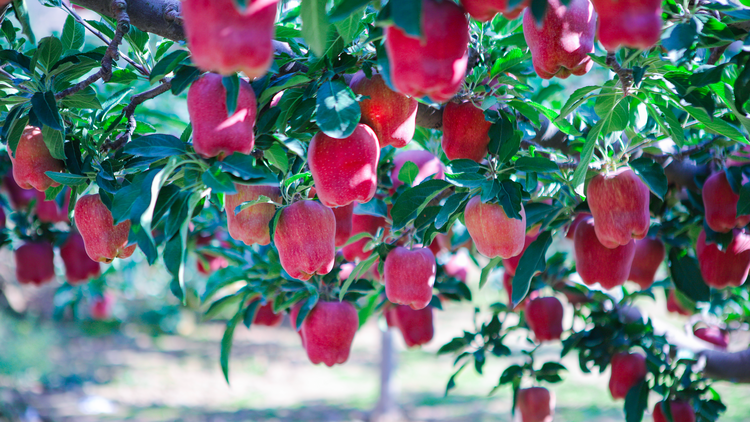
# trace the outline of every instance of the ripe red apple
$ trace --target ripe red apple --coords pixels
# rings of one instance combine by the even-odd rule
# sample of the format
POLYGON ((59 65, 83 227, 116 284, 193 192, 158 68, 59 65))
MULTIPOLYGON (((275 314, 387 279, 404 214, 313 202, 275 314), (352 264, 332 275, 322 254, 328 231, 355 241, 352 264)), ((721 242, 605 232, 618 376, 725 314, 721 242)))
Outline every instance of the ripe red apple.
POLYGON ((406 95, 414 97, 429 97, 436 102, 444 102, 450 100, 459 90, 465 75, 468 61, 469 25, 462 7, 450 1, 422 0, 421 37, 413 37, 394 25, 387 26, 385 30, 385 45, 389 61, 392 82, 396 90, 406 95))
POLYGON ((111 262, 116 258, 128 258, 134 253, 136 245, 127 246, 131 223, 128 219, 115 226, 112 214, 102 201, 98 194, 90 194, 77 199, 74 210, 74 217, 77 228, 83 238, 86 251, 89 257, 95 261, 107 263, 111 262))
POLYGON ((488 22, 492 20, 496 14, 501 13, 506 19, 511 20, 518 18, 523 10, 529 5, 530 0, 524 0, 512 8, 509 7, 509 0, 461 0, 461 3, 471 17, 477 21, 488 22))
POLYGON ((374 132, 367 125, 359 124, 349 137, 341 139, 332 138, 321 132, 317 133, 311 140, 308 150, 308 162, 319 200, 328 207, 336 207, 348 205, 355 201, 366 203, 372 199, 377 189, 377 170, 380 153, 378 140, 374 132))
POLYGON ((498 257, 509 258, 519 255, 523 251, 526 228, 526 219, 523 205, 520 214, 522 219, 515 219, 508 217, 501 205, 496 203, 482 203, 479 194, 470 200, 466 207, 464 217, 466 227, 479 252, 490 258, 498 257))
POLYGON ((619 246, 628 244, 632 239, 643 239, 646 235, 650 225, 649 202, 649 189, 629 167, 621 167, 615 171, 604 174, 597 174, 589 183, 587 189, 587 198, 592 215, 596 222, 596 234, 601 244, 608 248, 615 248, 619 246))
POLYGON ((728 349, 730 337, 728 332, 719 328, 715 326, 710 326, 706 327, 702 327, 694 329, 694 335, 699 338, 707 342, 717 346, 717 348, 725 350, 728 349))
POLYGON ((445 251, 450 251, 451 247, 451 235, 450 231, 447 233, 438 233, 430 244, 429 248, 433 253, 436 257, 441 253, 445 251))
POLYGON ((657 270, 665 258, 665 247, 663 242, 659 239, 652 237, 647 237, 643 239, 636 241, 636 250, 629 274, 628 279, 636 283, 643 289, 647 289, 653 284, 657 270))
POLYGON ((530 9, 526 9, 523 20, 523 30, 526 41, 530 48, 535 71, 542 79, 550 79, 555 76, 562 79, 568 78, 572 74, 581 76, 587 73, 594 64, 588 54, 594 52, 594 46, 597 18, 595 11, 589 0, 571 0, 566 7, 558 0, 549 0, 546 14, 541 27, 538 27, 530 9))
POLYGON ((592 0, 593 5, 599 17, 597 33, 599 40, 607 51, 614 51, 621 45, 636 49, 647 50, 659 42, 663 22, 661 17, 662 13, 661 0, 592 0))
POLYGON ((534 333, 536 339, 540 342, 559 340, 563 331, 562 322, 564 310, 561 302, 556 297, 538 297, 531 300, 526 304, 525 315, 526 321, 529 327, 534 333))
POLYGON ((433 312, 433 308, 430 306, 417 310, 412 309, 408 306, 402 305, 397 305, 389 310, 391 319, 393 325, 399 328, 406 344, 410 348, 429 343, 432 339, 434 335, 433 312))
POLYGON ((340 207, 332 208, 336 222, 336 236, 335 243, 336 247, 341 247, 348 241, 351 236, 353 228, 353 216, 354 202, 348 205, 340 207))
POLYGON ((636 250, 635 241, 631 240, 628 244, 611 249, 601 244, 595 230, 595 218, 587 218, 579 223, 576 229, 574 241, 576 269, 584 283, 589 286, 599 283, 601 287, 608 290, 621 285, 627 280, 636 250))
POLYGON ((577 213, 574 219, 571 223, 566 233, 566 238, 573 240, 574 238, 576 228, 581 221, 589 217, 591 217, 591 213, 580 212, 582 213, 577 213))
POLYGON ((24 189, 35 189, 39 191, 44 191, 50 187, 60 186, 44 173, 46 172, 63 172, 65 169, 63 161, 53 158, 43 139, 41 128, 30 126, 26 126, 19 141, 15 152, 8 148, 8 152, 13 166, 13 177, 18 185, 24 189))
POLYGON ((15 272, 18 282, 22 284, 34 284, 39 286, 52 280, 55 276, 53 247, 50 242, 43 240, 30 241, 25 242, 24 244, 14 251, 15 264, 16 266, 15 272))
POLYGON ((68 214, 70 199, 69 192, 66 191, 65 201, 62 208, 58 206, 57 202, 54 200, 45 201, 45 194, 42 192, 36 191, 37 195, 37 203, 35 212, 40 221, 50 223, 69 222, 68 214))
POLYGON ((742 228, 750 223, 750 215, 741 216, 737 216, 736 212, 739 195, 732 190, 725 172, 721 171, 710 176, 703 185, 702 191, 703 201, 705 212, 705 220, 708 226, 716 232, 725 233, 735 228, 742 228))
MULTIPOLYGON (((366 232, 375 235, 381 227, 387 227, 387 222, 385 218, 381 217, 364 214, 353 214, 352 219, 351 236, 366 232)), ((343 247, 342 252, 346 261, 365 260, 370 256, 371 250, 364 251, 364 247, 373 239, 365 237, 343 247)))
POLYGON ((459 280, 465 283, 467 279, 470 262, 470 260, 466 254, 462 253, 455 253, 443 267, 446 274, 459 280))
POLYGON ((667 308, 668 312, 675 313, 685 316, 690 316, 694 314, 686 306, 681 303, 676 296, 673 290, 669 292, 667 303, 667 308))
MULTIPOLYGON (((277 314, 273 312, 273 306, 270 302, 258 307, 252 324, 271 327, 275 327, 280 325, 282 323, 284 315, 281 313, 277 314)), ((258 301, 260 299, 254 299, 254 301, 258 301)))
POLYGON ((249 246, 254 244, 265 245, 270 244, 269 224, 276 211, 276 205, 266 203, 256 204, 242 210, 239 214, 235 214, 235 208, 245 202, 257 200, 261 196, 265 196, 276 202, 281 203, 282 199, 280 190, 278 186, 253 185, 234 184, 238 193, 225 196, 225 208, 227 216, 227 227, 230 235, 233 239, 242 241, 249 246))
POLYGON ((613 399, 624 399, 630 389, 639 383, 645 378, 647 371, 645 358, 642 354, 634 353, 621 352, 614 355, 611 360, 611 375, 609 383, 609 389, 613 399))
POLYGON ((384 279, 386 295, 389 301, 395 304, 407 305, 416 310, 425 308, 431 302, 436 273, 436 264, 435 257, 428 248, 416 248, 412 250, 399 246, 392 250, 386 257, 384 265, 384 279))
POLYGON ((517 255, 507 259, 503 259, 503 266, 508 274, 515 275, 519 262, 523 254, 530 245, 532 243, 538 238, 538 229, 536 234, 532 235, 527 232, 526 234, 522 251, 517 255))
POLYGON ((105 292, 100 296, 96 296, 93 300, 91 304, 90 310, 90 314, 92 319, 100 321, 104 321, 112 319, 112 310, 114 306, 115 301, 115 297, 109 292, 105 292))
POLYGON ((445 168, 441 161, 435 156, 428 151, 420 150, 410 150, 397 153, 393 160, 394 167, 391 173, 391 178, 393 191, 403 184, 398 178, 399 173, 401 169, 406 162, 412 162, 417 166, 419 170, 413 184, 416 186, 429 177, 434 175, 433 179, 443 180, 445 176, 444 173, 445 168))
POLYGON ((211 253, 205 252, 201 252, 199 257, 196 262, 196 266, 199 273, 207 276, 221 269, 229 266, 229 262, 224 257, 215 255, 211 253))
POLYGON ((355 94, 370 97, 359 102, 361 113, 360 123, 364 124, 371 128, 377 137, 381 148, 391 145, 398 149, 406 146, 412 139, 415 133, 418 102, 414 99, 392 90, 387 86, 382 76, 374 71, 371 80, 367 78, 363 71, 359 71, 353 77, 350 83, 351 88, 355 94))
POLYGON ((282 210, 276 228, 275 243, 279 253, 279 258, 282 266, 293 279, 308 280, 315 274, 327 274, 333 268, 335 257, 335 218, 332 210, 316 202, 307 200, 301 200, 286 207, 282 210))
POLYGON ((251 79, 265 75, 273 60, 274 47, 272 43, 275 32, 275 22, 278 0, 249 0, 245 12, 240 11, 232 0, 184 0, 181 6, 184 28, 193 63, 205 71, 212 71, 227 75, 241 70, 251 79))
POLYGON ((357 310, 350 302, 328 302, 320 301, 309 313, 302 325, 303 343, 309 358, 313 364, 323 363, 330 367, 337 363, 342 364, 348 360, 353 339, 359 326, 359 320, 357 310))
POLYGON ((0 229, 5 229, 6 227, 6 214, 4 208, 0 207, 0 229))
POLYGON ((521 418, 522 422, 552 422, 554 417, 555 399, 555 395, 545 388, 541 387, 531 387, 533 388, 519 389, 516 398, 516 405, 521 414, 521 418))
POLYGON ((740 287, 747 278, 750 271, 750 235, 743 231, 735 229, 733 233, 733 239, 724 251, 720 250, 715 243, 707 244, 705 231, 701 230, 696 247, 696 253, 700 266, 701 273, 706 284, 716 288, 724 288, 730 286, 740 287))
MULTIPOLYGON (((674 422, 695 422, 696 420, 695 412, 689 402, 678 400, 673 400, 668 402, 669 403, 671 415, 674 422)), ((654 406, 653 415, 654 422, 667 422, 667 419, 662 408, 665 402, 659 402, 654 406)))
POLYGON ((8 194, 10 200, 11 208, 15 210, 25 209, 30 204, 33 199, 37 198, 37 191, 34 189, 23 189, 17 184, 11 172, 6 174, 3 180, 3 185, 8 194))
POLYGON ((207 73, 194 81, 188 91, 187 100, 188 111, 193 127, 193 145, 197 153, 205 158, 217 157, 221 159, 235 152, 246 154, 252 152, 254 145, 254 128, 257 109, 256 98, 251 86, 245 80, 240 80, 240 86, 236 109, 233 115, 229 116, 226 101, 226 90, 222 83, 222 77, 214 73, 207 73))
POLYGON ((99 275, 101 271, 99 262, 92 260, 86 252, 84 241, 82 236, 76 231, 71 231, 66 241, 60 248, 60 254, 64 264, 65 268, 67 282, 70 284, 79 284, 87 281, 91 278, 99 275))
POLYGON ((490 142, 489 131, 492 123, 485 119, 484 111, 476 106, 470 101, 458 102, 448 102, 443 111, 443 127, 442 148, 449 160, 468 159, 480 162, 484 159, 488 152, 488 146, 490 142))

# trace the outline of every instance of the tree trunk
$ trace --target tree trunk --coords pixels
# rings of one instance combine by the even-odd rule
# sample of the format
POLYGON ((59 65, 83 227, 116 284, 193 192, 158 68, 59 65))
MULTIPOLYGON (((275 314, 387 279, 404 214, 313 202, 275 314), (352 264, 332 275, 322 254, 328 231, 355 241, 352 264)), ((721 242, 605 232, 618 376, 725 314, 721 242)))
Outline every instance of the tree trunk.
POLYGON ((396 400, 397 387, 395 377, 397 361, 397 355, 393 347, 393 330, 387 327, 382 331, 381 338, 380 386, 380 392, 379 399, 370 419, 370 422, 398 422, 408 420, 400 409, 396 400))

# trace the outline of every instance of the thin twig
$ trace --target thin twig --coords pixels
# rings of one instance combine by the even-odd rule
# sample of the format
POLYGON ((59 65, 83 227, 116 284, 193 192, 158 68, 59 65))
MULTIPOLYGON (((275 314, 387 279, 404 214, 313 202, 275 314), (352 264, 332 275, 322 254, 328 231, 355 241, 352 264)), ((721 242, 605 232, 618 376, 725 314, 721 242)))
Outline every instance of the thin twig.
POLYGON ((606 59, 606 64, 611 67, 614 72, 618 75, 623 88, 624 96, 629 96, 629 90, 633 83, 634 82, 632 69, 626 68, 621 67, 617 60, 614 52, 608 52, 606 59))

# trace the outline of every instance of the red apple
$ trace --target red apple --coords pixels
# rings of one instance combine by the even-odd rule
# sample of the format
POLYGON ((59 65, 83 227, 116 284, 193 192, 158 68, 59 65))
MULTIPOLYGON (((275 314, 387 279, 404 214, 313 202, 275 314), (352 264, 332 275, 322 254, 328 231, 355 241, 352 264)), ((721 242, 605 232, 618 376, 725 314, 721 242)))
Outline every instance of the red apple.
POLYGON ((38 286, 50 282, 55 276, 54 261, 54 253, 52 244, 44 240, 39 240, 35 241, 27 241, 14 252, 15 263, 16 267, 15 272, 18 282, 22 284, 34 284, 38 286))
POLYGON ((196 262, 196 266, 199 273, 207 276, 221 269, 229 266, 229 262, 224 257, 215 255, 211 253, 205 252, 200 252, 199 255, 200 255, 196 262))
POLYGON ((434 102, 445 102, 452 98, 459 90, 465 75, 468 62, 469 24, 462 7, 450 1, 422 0, 421 37, 410 36, 400 28, 391 24, 385 28, 385 45, 389 61, 392 82, 396 90, 408 96, 417 97, 429 96, 434 102))
POLYGON ((37 191, 34 189, 23 189, 17 184, 11 172, 6 174, 3 180, 3 185, 8 193, 12 210, 16 210, 25 209, 30 204, 33 199, 37 198, 37 191))
POLYGON ((104 321, 112 319, 112 309, 114 305, 115 301, 115 297, 111 294, 109 292, 105 292, 102 296, 96 296, 93 300, 91 304, 90 311, 91 318, 95 320, 104 321))
POLYGON ((601 244, 595 230, 595 218, 587 218, 579 223, 576 229, 574 241, 576 269, 584 283, 589 286, 599 283, 603 289, 611 289, 621 285, 627 280, 636 250, 635 241, 631 240, 628 244, 611 249, 601 244))
POLYGON ((621 167, 615 171, 604 174, 599 174, 592 178, 587 187, 587 198, 591 212, 596 223, 596 234, 601 244, 608 248, 613 248, 630 243, 631 239, 643 239, 646 235, 650 225, 649 202, 649 189, 629 167, 621 167))
POLYGON ((668 312, 675 313, 685 316, 690 316, 694 313, 690 311, 687 306, 681 303, 676 296, 673 290, 669 292, 667 303, 667 308, 668 312))
POLYGON ((741 216, 737 216, 737 204, 740 196, 732 191, 725 172, 721 171, 710 176, 703 185, 702 193, 705 212, 705 220, 708 226, 716 232, 725 233, 735 228, 742 228, 750 223, 750 215, 741 216))
POLYGON ((567 6, 562 4, 560 0, 549 0, 546 15, 540 28, 536 22, 530 8, 526 9, 523 20, 523 32, 532 54, 533 65, 536 72, 542 79, 550 79, 555 76, 562 79, 568 78, 572 74, 581 76, 587 73, 594 64, 588 54, 594 52, 594 47, 597 17, 589 0, 571 0, 567 6))
POLYGON ((0 205, 0 229, 5 229, 6 227, 6 214, 4 208, 3 209, 0 205))
POLYGON ((294 278, 302 280, 308 280, 315 274, 327 274, 333 268, 335 257, 335 218, 332 210, 316 202, 305 200, 301 200, 286 207, 282 210, 276 226, 275 243, 279 253, 279 258, 282 266, 287 273, 294 278))
POLYGON ((391 178, 393 191, 403 184, 398 178, 399 173, 401 169, 406 162, 413 162, 418 168, 418 172, 413 184, 416 186, 429 177, 434 175, 433 179, 443 180, 445 176, 444 173, 444 166, 439 159, 428 151, 420 150, 409 150, 400 152, 396 154, 393 160, 394 167, 391 173, 391 178))
POLYGON ((430 244, 429 248, 433 253, 436 257, 441 253, 445 251, 449 251, 451 248, 451 237, 450 232, 446 234, 442 233, 438 233, 430 244))
POLYGON ((251 79, 264 76, 272 63, 274 50, 273 42, 278 0, 249 0, 245 11, 240 11, 232 0, 184 0, 181 5, 182 16, 187 40, 192 56, 192 62, 205 71, 213 71, 226 75, 232 74, 237 71, 242 71, 251 79))
POLYGON ((480 162, 484 159, 488 152, 488 146, 490 142, 489 131, 492 123, 485 119, 484 111, 476 106, 470 101, 458 102, 449 102, 443 110, 443 127, 442 148, 449 160, 468 159, 480 162))
POLYGON ((724 288, 730 286, 740 287, 747 278, 750 271, 750 236, 746 232, 735 229, 733 233, 733 239, 725 250, 720 250, 715 243, 707 244, 705 231, 701 230, 696 247, 696 253, 700 266, 701 273, 706 284, 715 288, 724 288))
POLYGON ((31 126, 27 126, 24 130, 14 152, 8 147, 8 151, 13 167, 13 177, 18 185, 24 189, 35 189, 39 191, 44 191, 50 187, 60 186, 44 173, 46 172, 63 172, 65 169, 63 161, 53 158, 43 139, 41 128, 31 126))
POLYGON ((725 350, 728 349, 730 337, 728 332, 719 328, 715 326, 710 326, 706 327, 702 327, 694 329, 694 335, 699 338, 707 342, 717 346, 717 348, 725 350))
MULTIPOLYGON (((387 227, 387 222, 385 218, 381 217, 364 214, 353 214, 352 219, 351 236, 366 232, 375 235, 381 227, 387 227)), ((371 250, 364 251, 364 247, 373 239, 366 237, 343 247, 342 252, 346 261, 365 260, 371 255, 371 250)))
POLYGON ((249 246, 255 244, 268 245, 270 241, 269 224, 276 211, 276 205, 267 203, 256 204, 242 210, 239 214, 235 214, 235 209, 243 203, 257 200, 261 196, 265 196, 278 203, 283 202, 279 186, 247 185, 235 183, 237 194, 225 195, 225 208, 227 216, 227 227, 230 235, 233 239, 242 241, 249 246))
POLYGON ((54 200, 47 201, 43 192, 36 191, 37 195, 36 215, 41 222, 52 223, 69 222, 68 213, 70 200, 70 196, 67 190, 63 206, 63 207, 58 206, 57 202, 54 200))
POLYGON ((381 148, 391 145, 398 149, 406 146, 411 140, 415 134, 418 102, 400 93, 391 90, 386 84, 381 75, 373 71, 372 78, 368 80, 363 71, 359 71, 353 77, 350 83, 351 88, 355 94, 370 97, 359 102, 361 113, 360 123, 366 125, 372 129, 378 140, 381 148))
POLYGON ((316 364, 323 363, 330 367, 336 364, 344 364, 348 359, 353 339, 359 326, 358 312, 350 302, 325 302, 321 301, 312 309, 302 324, 303 344, 312 363, 316 364))
POLYGON ((665 247, 663 242, 657 238, 647 237, 643 239, 636 241, 636 250, 629 274, 628 279, 638 284, 643 289, 647 289, 653 284, 657 270, 661 264, 665 259, 665 247))
POLYGON ((531 235, 528 233, 526 234, 522 251, 517 255, 511 258, 503 259, 503 266, 508 274, 515 275, 519 262, 523 254, 530 245, 532 243, 538 238, 538 229, 535 235, 531 235))
POLYGON ((340 207, 332 208, 336 222, 336 238, 335 243, 336 247, 341 247, 348 241, 351 236, 353 228, 353 216, 354 202, 348 205, 340 207))
POLYGON ((531 300, 526 304, 525 315, 526 321, 529 327, 534 333, 536 339, 540 342, 559 340, 563 331, 562 322, 564 310, 561 302, 556 297, 538 297, 531 300))
POLYGON ((128 258, 134 253, 136 245, 127 246, 131 223, 128 219, 115 226, 112 214, 102 201, 98 194, 91 194, 79 198, 75 205, 74 211, 75 224, 83 238, 87 254, 95 261, 107 263, 111 262, 116 258, 128 258))
POLYGON ((636 49, 647 50, 659 42, 663 22, 661 17, 662 13, 661 0, 591 0, 599 18, 597 33, 599 40, 607 51, 614 51, 621 45, 636 49))
POLYGON ((609 389, 613 399, 624 399, 631 388, 638 384, 645 378, 647 372, 645 356, 635 353, 620 352, 613 356, 611 362, 611 375, 609 383, 609 389))
POLYGON ((511 20, 518 18, 523 10, 530 4, 530 0, 524 0, 512 8, 508 4, 509 0, 461 0, 461 3, 471 17, 477 21, 488 22, 492 20, 497 13, 502 13, 506 19, 511 20))
POLYGON ((239 93, 235 112, 229 117, 226 101, 226 90, 222 82, 222 77, 214 73, 207 73, 194 81, 188 91, 187 100, 188 111, 193 127, 193 143, 196 153, 205 158, 217 157, 221 159, 235 152, 246 154, 252 152, 254 145, 254 130, 257 108, 255 94, 250 84, 241 79, 239 93))
POLYGON ((394 249, 387 255, 384 265, 384 279, 386 295, 389 301, 395 304, 407 305, 416 310, 425 308, 431 302, 436 273, 436 264, 435 257, 428 248, 417 248, 412 250, 399 246, 394 249))
POLYGON ((71 231, 66 241, 60 248, 60 254, 64 264, 65 268, 67 282, 70 284, 79 284, 87 281, 91 278, 99 275, 101 271, 99 262, 92 260, 86 252, 84 241, 82 236, 77 231, 71 231))
MULTIPOLYGON (((283 313, 277 314, 273 312, 273 304, 269 302, 264 305, 259 306, 256 311, 256 314, 253 321, 253 324, 271 327, 275 327, 280 325, 283 320, 283 313)), ((256 302, 260 299, 255 299, 256 302)))
POLYGON ((402 334, 407 347, 411 348, 425 344, 430 342, 434 335, 433 313, 433 308, 429 306, 415 311, 408 306, 402 305, 398 305, 390 309, 390 315, 393 325, 399 328, 402 334))
POLYGON ((521 414, 521 418, 522 422, 552 422, 554 414, 555 402, 555 395, 545 388, 541 387, 531 387, 533 388, 519 389, 516 398, 516 405, 521 414))
POLYGON ((478 194, 470 200, 466 207, 464 217, 466 227, 478 251, 489 258, 499 257, 510 258, 522 253, 524 245, 526 229, 526 221, 525 212, 522 205, 520 213, 522 219, 515 219, 508 217, 501 205, 496 203, 482 203, 481 198, 478 194))
POLYGON ((465 283, 467 279, 470 262, 470 260, 466 254, 461 253, 457 253, 452 255, 448 262, 443 267, 445 272, 448 276, 453 277, 465 283))
POLYGON ((508 298, 508 309, 519 312, 525 310, 531 294, 527 295, 527 299, 518 304, 514 309, 513 306, 513 302, 512 298, 513 286, 512 286, 514 275, 509 273, 508 271, 505 271, 503 275, 503 286, 506 291, 508 298))
POLYGON ((586 218, 591 217, 591 213, 580 212, 582 213, 577 213, 574 219, 571 223, 566 233, 566 238, 573 240, 574 238, 575 230, 579 223, 586 218))
POLYGON ((380 153, 380 149, 376 135, 368 126, 359 123, 353 133, 348 137, 341 139, 332 138, 322 132, 317 133, 311 140, 308 150, 308 162, 319 200, 328 207, 336 207, 348 205, 355 201, 366 203, 372 199, 377 189, 377 170, 380 153))
MULTIPOLYGON (((695 412, 689 402, 679 400, 668 401, 673 422, 696 422, 695 412)), ((664 414, 662 407, 666 402, 660 402, 655 405, 653 412, 653 416, 654 422, 668 422, 668 420, 664 414)))

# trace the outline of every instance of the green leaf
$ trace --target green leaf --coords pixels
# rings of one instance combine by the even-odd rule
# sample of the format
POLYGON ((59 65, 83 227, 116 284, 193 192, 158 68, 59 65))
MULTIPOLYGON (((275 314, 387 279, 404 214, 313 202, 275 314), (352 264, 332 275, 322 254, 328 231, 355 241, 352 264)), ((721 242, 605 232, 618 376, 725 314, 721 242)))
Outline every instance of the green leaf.
POLYGON ((467 202, 468 194, 454 194, 447 199, 437 215, 434 223, 436 229, 440 229, 449 222, 454 213, 458 212, 462 212, 462 206, 464 207, 467 202))
POLYGON ((85 40, 85 27, 74 19, 70 14, 66 19, 63 29, 61 40, 61 43, 63 52, 71 50, 79 50, 84 46, 85 40))
POLYGON ((357 12, 367 6, 370 2, 370 0, 342 0, 335 5, 330 12, 329 19, 332 23, 343 21, 351 17, 357 12))
POLYGON ((750 183, 742 186, 739 195, 739 199, 737 205, 737 214, 738 216, 750 214, 750 183))
POLYGON ((45 172, 46 175, 56 182, 64 185, 73 187, 86 185, 90 180, 87 176, 77 175, 66 173, 62 173, 47 171, 49 172, 45 172))
POLYGON ((529 246, 520 258, 516 272, 513 278, 512 299, 513 309, 524 300, 529 290, 531 280, 537 272, 543 272, 546 268, 546 262, 545 255, 552 241, 551 232, 546 230, 533 242, 529 246))
POLYGON ((29 14, 26 5, 25 1, 17 0, 13 0, 13 8, 15 15, 17 19, 21 25, 23 34, 29 39, 30 44, 36 44, 35 36, 31 26, 29 14))
POLYGON ((201 72, 198 68, 191 66, 182 66, 176 71, 174 76, 171 81, 171 92, 175 95, 181 94, 184 90, 188 88, 192 82, 200 76, 201 72))
POLYGON ((275 202, 270 198, 261 194, 256 200, 248 201, 242 203, 235 208, 234 213, 237 214, 248 208, 258 204, 275 204, 275 202))
POLYGON ((520 157, 515 163, 515 167, 518 171, 542 173, 553 173, 559 171, 559 167, 555 162, 547 158, 541 157, 520 157))
POLYGON ((229 384, 228 374, 229 376, 229 360, 231 352, 235 328, 244 317, 244 313, 241 306, 234 317, 227 322, 226 328, 223 336, 221 342, 220 365, 227 384, 229 384))
POLYGON ((630 166, 656 196, 663 200, 667 192, 668 186, 668 182, 662 166, 651 159, 647 157, 642 157, 628 163, 630 166))
POLYGON ((97 110, 102 109, 102 106, 97 97, 97 95, 93 88, 89 86, 71 95, 62 98, 59 103, 60 107, 65 108, 73 108, 97 110))
POLYGON ((422 0, 399 0, 397 1, 390 1, 391 15, 396 26, 403 30, 405 33, 414 37, 421 37, 422 7, 422 0))
POLYGON ((684 130, 679 121, 672 110, 668 106, 664 105, 656 104, 656 105, 662 113, 664 117, 664 121, 668 124, 669 133, 666 134, 671 137, 674 142, 681 148, 684 144, 685 138, 684 130))
POLYGON ((710 297, 710 288, 707 286, 702 278, 700 268, 696 259, 687 255, 681 255, 681 250, 677 248, 672 248, 669 253, 669 269, 671 277, 678 290, 694 301, 709 301, 710 297))
POLYGON ((399 196, 391 211, 393 222, 393 229, 398 230, 402 228, 419 214, 430 201, 451 185, 443 180, 429 180, 407 190, 399 196))
POLYGON ((363 204, 358 204, 354 209, 354 214, 363 215, 369 215, 381 217, 388 217, 388 213, 387 206, 384 201, 378 198, 373 198, 373 199, 363 204))
POLYGON ((522 208, 522 197, 523 187, 517 182, 509 180, 505 180, 499 183, 499 190, 497 197, 499 203, 508 217, 515 219, 521 219, 520 212, 522 208))
POLYGON ((244 325, 249 329, 256 316, 257 310, 260 306, 260 300, 254 300, 250 302, 247 308, 244 312, 243 321, 244 325))
POLYGON ((202 293, 201 300, 204 304, 209 300, 219 291, 223 288, 231 284, 246 278, 246 272, 243 268, 236 266, 232 266, 220 269, 210 275, 206 283, 205 291, 202 293))
POLYGON ((149 80, 153 85, 153 83, 162 79, 175 70, 181 63, 184 59, 188 57, 189 53, 187 50, 178 50, 172 52, 157 62, 149 76, 149 80))
POLYGON ((648 405, 648 398, 649 390, 648 383, 644 380, 643 380, 631 388, 626 395, 624 408, 626 417, 626 422, 641 422, 648 405))
POLYGON ((236 111, 237 107, 240 87, 240 81, 238 76, 236 73, 229 76, 224 76, 222 79, 222 83, 226 91, 226 98, 227 116, 233 116, 236 111))
POLYGON ((221 170, 216 162, 209 169, 202 174, 202 179, 206 186, 216 193, 235 194, 237 193, 234 183, 229 175, 221 171, 221 170))
POLYGON ((368 259, 360 262, 354 269, 350 274, 343 284, 340 290, 339 295, 339 300, 343 301, 345 295, 354 280, 367 272, 370 268, 379 258, 379 254, 372 254, 368 259))
POLYGON ((362 20, 362 16, 361 11, 359 14, 355 14, 341 21, 334 23, 337 31, 340 35, 344 43, 348 44, 352 42, 355 38, 361 32, 362 28, 361 22, 362 20))
POLYGON ((604 121, 600 120, 589 132, 582 150, 579 163, 574 172, 571 184, 578 195, 585 197, 585 181, 589 166, 592 159, 594 150, 604 121))
POLYGON ((65 160, 64 141, 64 134, 60 131, 47 126, 42 127, 42 133, 44 142, 53 158, 65 160))
POLYGON ((139 137, 127 143, 123 148, 123 153, 139 157, 160 159, 178 155, 184 155, 187 151, 186 144, 179 139, 173 136, 164 134, 153 134, 139 137))
POLYGON ((289 169, 289 159, 287 155, 286 151, 282 145, 278 142, 274 142, 271 147, 264 151, 264 157, 268 160, 270 164, 279 169, 282 174, 286 174, 289 169))
POLYGON ((662 46, 671 52, 675 52, 679 56, 683 55, 686 50, 690 49, 695 41, 697 34, 697 26, 695 20, 691 19, 689 21, 675 25, 664 32, 662 40, 662 46))
POLYGON ((267 180, 276 182, 276 176, 264 167, 255 164, 255 159, 251 156, 237 153, 233 153, 222 161, 217 163, 222 170, 242 179, 248 181, 254 181, 267 180))
POLYGON ((40 41, 36 52, 34 58, 38 64, 39 64, 44 68, 46 72, 50 71, 52 66, 59 60, 63 50, 62 44, 58 38, 54 37, 45 37, 40 41))
POLYGON ((479 282, 479 289, 481 289, 486 283, 492 270, 498 267, 498 266, 502 261, 502 257, 495 257, 482 269, 479 282))
POLYGON ((693 117, 706 127, 706 129, 710 132, 725 136, 735 141, 739 142, 746 143, 747 141, 740 131, 737 128, 721 119, 715 119, 708 115, 703 109, 689 106, 683 106, 684 109, 693 117))
POLYGON ((62 131, 63 130, 62 119, 59 112, 53 92, 48 91, 43 93, 39 92, 34 93, 31 99, 32 108, 36 116, 40 122, 54 129, 62 131))
POLYGON ((300 15, 302 22, 301 32, 303 37, 314 53, 318 57, 323 57, 326 49, 327 36, 329 25, 325 10, 326 4, 326 0, 302 0, 300 6, 300 15))
POLYGON ((261 105, 270 99, 279 92, 295 86, 301 85, 309 82, 312 80, 305 75, 299 74, 292 74, 294 75, 289 75, 279 78, 275 83, 264 90, 260 96, 258 101, 261 105))
POLYGON ((398 176, 398 180, 399 180, 408 186, 412 186, 419 172, 419 167, 415 163, 411 161, 406 161, 403 165, 399 172, 398 176))
POLYGON ((359 103, 357 102, 354 94, 348 86, 338 81, 327 81, 322 84, 318 90, 316 101, 316 109, 317 123, 321 130, 327 135, 334 138, 341 139, 348 137, 353 133, 360 120, 361 114, 359 103))

